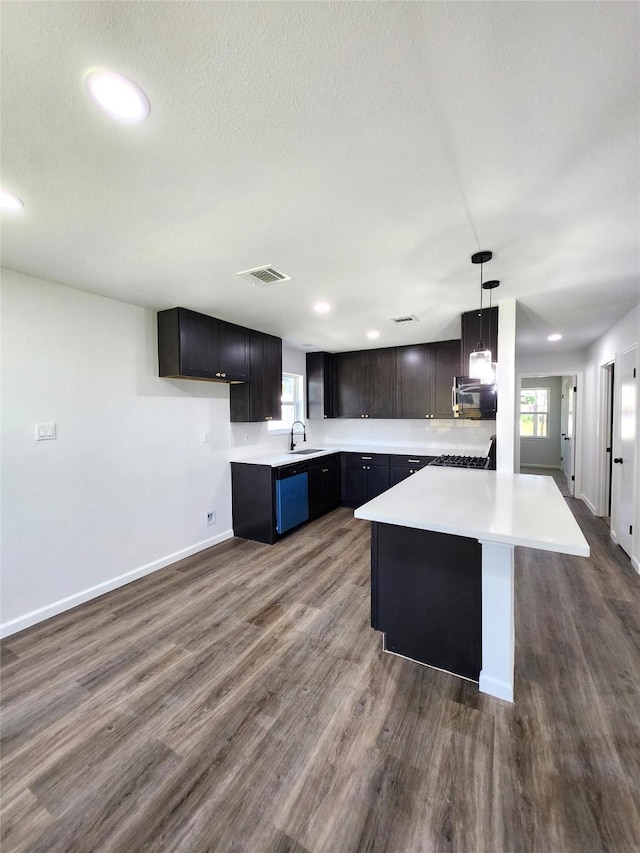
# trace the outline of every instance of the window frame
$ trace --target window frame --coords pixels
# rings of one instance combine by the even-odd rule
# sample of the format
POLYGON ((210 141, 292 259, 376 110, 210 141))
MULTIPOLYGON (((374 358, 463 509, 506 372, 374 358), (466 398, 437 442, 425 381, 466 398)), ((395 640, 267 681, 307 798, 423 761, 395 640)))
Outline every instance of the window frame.
MULTIPOLYGON (((282 384, 284 385, 284 378, 291 378, 295 381, 294 398, 292 404, 281 402, 281 415, 283 406, 293 405, 293 423, 297 420, 303 421, 304 417, 305 405, 304 392, 305 394, 305 378, 303 374, 298 374, 287 371, 282 371, 282 384)), ((285 426, 285 419, 268 421, 268 430, 270 435, 289 434, 291 430, 291 426, 285 426)))
POLYGON ((549 386, 537 385, 536 386, 526 387, 521 386, 520 391, 519 418, 518 417, 519 434, 519 439, 530 440, 549 440, 549 426, 551 395, 549 386), (545 435, 522 435, 522 415, 545 415, 545 435), (546 409, 534 412, 522 410, 522 394, 539 392, 543 390, 546 394, 546 409))

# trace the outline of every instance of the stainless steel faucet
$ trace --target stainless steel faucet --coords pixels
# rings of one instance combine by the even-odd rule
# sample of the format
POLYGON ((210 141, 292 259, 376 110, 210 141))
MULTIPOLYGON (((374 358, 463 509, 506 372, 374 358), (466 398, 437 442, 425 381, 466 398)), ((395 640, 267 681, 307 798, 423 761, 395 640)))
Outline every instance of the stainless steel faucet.
POLYGON ((293 451, 296 445, 293 440, 294 436, 294 428, 296 424, 300 424, 303 428, 303 441, 307 442, 306 441, 306 427, 304 423, 298 420, 292 424, 291 433, 290 450, 293 451))

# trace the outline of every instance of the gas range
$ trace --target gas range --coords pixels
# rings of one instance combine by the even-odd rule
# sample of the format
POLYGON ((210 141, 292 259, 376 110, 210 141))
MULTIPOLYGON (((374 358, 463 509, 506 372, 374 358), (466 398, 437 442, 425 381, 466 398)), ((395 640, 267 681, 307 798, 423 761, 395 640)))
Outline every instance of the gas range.
POLYGON ((429 466, 454 467, 472 469, 489 469, 491 465, 491 461, 489 457, 479 456, 453 455, 444 454, 430 462, 429 466))

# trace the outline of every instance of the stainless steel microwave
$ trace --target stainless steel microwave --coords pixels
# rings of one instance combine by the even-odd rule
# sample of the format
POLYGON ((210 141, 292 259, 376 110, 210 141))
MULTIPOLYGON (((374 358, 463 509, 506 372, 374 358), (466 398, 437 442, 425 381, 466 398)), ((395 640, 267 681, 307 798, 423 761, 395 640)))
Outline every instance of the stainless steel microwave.
POLYGON ((452 405, 454 417, 473 419, 495 419, 497 410, 497 386, 493 384, 482 384, 476 379, 466 376, 456 376, 454 380, 452 391, 452 405))

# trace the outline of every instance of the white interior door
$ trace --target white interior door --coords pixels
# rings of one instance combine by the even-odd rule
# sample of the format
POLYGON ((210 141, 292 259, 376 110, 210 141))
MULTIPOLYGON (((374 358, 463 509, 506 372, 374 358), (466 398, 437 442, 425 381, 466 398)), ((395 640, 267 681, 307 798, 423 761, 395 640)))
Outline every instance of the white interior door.
POLYGON ((637 350, 635 346, 616 357, 615 375, 612 484, 611 535, 628 555, 632 554, 632 530, 635 495, 635 456, 637 449, 637 410, 638 406, 637 391, 636 364, 637 350))
POLYGON ((565 476, 569 493, 573 496, 575 492, 575 425, 576 403, 576 376, 562 376, 561 442, 561 467, 565 476))

